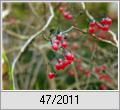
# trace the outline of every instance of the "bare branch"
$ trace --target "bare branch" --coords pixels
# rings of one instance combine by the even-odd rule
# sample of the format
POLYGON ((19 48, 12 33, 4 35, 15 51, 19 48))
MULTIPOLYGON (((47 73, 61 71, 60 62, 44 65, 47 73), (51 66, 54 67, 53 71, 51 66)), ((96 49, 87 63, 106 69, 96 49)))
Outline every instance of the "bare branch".
POLYGON ((30 37, 30 39, 28 39, 21 49, 20 51, 14 60, 12 64, 12 72, 13 86, 15 90, 14 76, 14 70, 17 62, 21 56, 22 54, 27 48, 34 40, 36 37, 44 31, 45 31, 47 27, 48 27, 52 20, 54 16, 53 8, 49 2, 48 6, 49 4, 49 8, 51 15, 48 20, 44 27, 39 31, 30 37))

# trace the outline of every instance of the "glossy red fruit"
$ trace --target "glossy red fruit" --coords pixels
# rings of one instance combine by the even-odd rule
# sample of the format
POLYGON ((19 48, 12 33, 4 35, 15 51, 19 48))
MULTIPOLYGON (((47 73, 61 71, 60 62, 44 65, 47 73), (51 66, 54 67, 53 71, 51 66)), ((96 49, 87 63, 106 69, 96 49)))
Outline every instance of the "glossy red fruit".
POLYGON ((61 34, 57 34, 59 35, 56 35, 56 39, 60 41, 62 40, 63 36, 61 34))
POLYGON ((93 34, 95 31, 93 27, 89 27, 88 32, 91 34, 93 34))
POLYGON ((64 18, 67 18, 69 14, 69 12, 64 12, 63 14, 64 18))
POLYGON ((60 70, 61 68, 59 63, 56 63, 55 66, 56 70, 60 70))
POLYGON ((64 7, 60 6, 59 9, 60 12, 64 12, 64 7))
POLYGON ((73 16, 69 14, 66 18, 68 20, 72 20, 73 18, 73 16))
POLYGON ((101 21, 101 24, 106 24, 106 19, 104 17, 101 21))
POLYGON ((110 25, 112 23, 112 19, 108 17, 106 19, 106 24, 110 25))
POLYGON ((102 29, 104 31, 108 31, 109 29, 109 25, 104 25, 102 29))
POLYGON ((67 48, 67 42, 65 41, 63 41, 62 46, 63 48, 67 48))
POLYGON ((53 43, 52 46, 52 47, 56 52, 59 48, 58 47, 58 44, 57 43, 53 43))
POLYGON ((65 59, 63 62, 63 63, 65 67, 71 63, 69 61, 65 59))
POLYGON ((66 59, 69 60, 74 60, 74 55, 70 53, 67 53, 65 56, 66 59))
POLYGON ((94 21, 90 22, 89 25, 90 27, 94 27, 96 24, 96 22, 94 21))
POLYGON ((107 90, 108 88, 106 85, 102 84, 99 86, 100 91, 101 90, 107 90))
POLYGON ((53 79, 55 76, 55 74, 51 72, 48 74, 48 78, 51 79, 53 79))
POLYGON ((66 67, 62 61, 60 64, 60 69, 64 70, 65 66, 66 67))

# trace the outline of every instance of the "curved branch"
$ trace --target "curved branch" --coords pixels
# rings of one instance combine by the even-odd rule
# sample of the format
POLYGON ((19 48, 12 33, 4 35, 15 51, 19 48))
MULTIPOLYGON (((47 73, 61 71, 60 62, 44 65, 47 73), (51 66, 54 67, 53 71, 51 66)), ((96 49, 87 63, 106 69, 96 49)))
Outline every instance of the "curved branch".
POLYGON ((13 86, 15 90, 14 75, 14 70, 17 62, 21 56, 22 54, 27 48, 34 40, 36 37, 44 31, 45 31, 47 27, 48 27, 52 20, 54 16, 53 8, 49 2, 48 6, 49 4, 49 8, 51 15, 48 20, 44 27, 39 31, 30 37, 30 39, 28 39, 21 49, 20 51, 14 60, 12 64, 12 74, 13 84, 14 86, 13 86))

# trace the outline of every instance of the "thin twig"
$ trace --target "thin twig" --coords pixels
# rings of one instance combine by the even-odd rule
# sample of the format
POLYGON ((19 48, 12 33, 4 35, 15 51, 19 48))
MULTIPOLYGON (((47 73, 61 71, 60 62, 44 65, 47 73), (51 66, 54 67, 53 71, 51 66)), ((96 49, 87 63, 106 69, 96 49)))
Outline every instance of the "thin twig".
POLYGON ((32 12, 35 17, 39 18, 38 14, 35 9, 31 3, 28 3, 29 7, 30 8, 32 12))
POLYGON ((48 6, 49 4, 49 8, 51 15, 48 20, 44 27, 39 31, 30 37, 30 39, 28 39, 21 49, 20 51, 14 60, 12 64, 12 72, 13 86, 15 90, 14 76, 14 72, 15 66, 17 62, 21 56, 22 54, 27 48, 34 40, 36 37, 44 31, 46 31, 44 30, 48 27, 52 20, 54 16, 53 8, 49 2, 48 6))
MULTIPOLYGON (((73 29, 77 30, 82 33, 85 34, 87 34, 91 36, 100 41, 102 41, 110 44, 116 47, 117 47, 117 44, 113 43, 110 41, 102 39, 98 39, 95 34, 89 34, 88 32, 84 31, 83 31, 77 27, 73 26, 70 27, 70 28, 65 31, 62 32, 62 34, 68 33, 69 32, 73 30, 73 29)), ((111 32, 111 33, 113 36, 113 32, 112 31, 108 31, 111 32)), ((116 37, 115 36, 115 32, 114 35, 114 40, 116 37)))

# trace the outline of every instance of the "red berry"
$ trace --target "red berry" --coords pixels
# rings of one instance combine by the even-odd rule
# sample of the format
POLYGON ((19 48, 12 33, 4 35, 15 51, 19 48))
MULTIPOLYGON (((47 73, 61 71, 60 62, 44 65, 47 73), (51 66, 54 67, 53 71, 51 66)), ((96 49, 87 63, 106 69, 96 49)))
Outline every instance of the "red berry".
POLYGON ((65 48, 67 47, 67 42, 65 40, 62 44, 62 47, 65 48))
POLYGON ((51 79, 53 79, 55 76, 55 74, 51 72, 48 74, 48 78, 51 79))
POLYGON ((55 66, 56 70, 60 70, 61 68, 59 63, 55 64, 55 66))
POLYGON ((69 14, 69 12, 64 12, 63 14, 65 19, 66 18, 67 18, 69 14))
POLYGON ((67 20, 71 20, 73 17, 73 16, 69 14, 66 18, 67 20))
POLYGON ((73 62, 74 58, 74 55, 70 54, 72 53, 67 53, 65 56, 66 59, 68 60, 72 60, 73 62))
POLYGON ((60 64, 60 69, 62 69, 62 71, 65 67, 64 63, 62 61, 60 64))
POLYGON ((89 32, 91 34, 95 32, 94 28, 93 27, 89 27, 88 33, 89 32))
POLYGON ((102 80, 103 79, 111 83, 112 81, 112 80, 108 74, 101 73, 99 76, 99 80, 102 80))
POLYGON ((99 89, 102 90, 107 90, 109 88, 105 85, 103 84, 99 86, 99 89))
POLYGON ((52 47, 56 52, 58 49, 58 44, 57 43, 53 43, 52 46, 52 47))
POLYGON ((57 40, 61 41, 63 37, 61 34, 59 34, 56 36, 57 40))
POLYGON ((102 29, 104 31, 108 31, 109 29, 109 25, 104 25, 102 29))
POLYGON ((62 7, 59 7, 59 11, 62 12, 64 12, 64 7, 60 6, 62 7))
POLYGON ((94 27, 96 24, 96 22, 94 21, 90 22, 89 25, 90 27, 94 27))
POLYGON ((112 23, 112 19, 108 17, 106 19, 106 24, 110 25, 112 23))
POLYGON ((106 19, 104 17, 101 21, 101 24, 106 24, 106 19))
POLYGON ((95 72, 98 73, 102 70, 101 69, 100 67, 95 67, 95 72))
POLYGON ((69 60, 64 60, 63 65, 64 63, 65 67, 70 64, 69 60))

